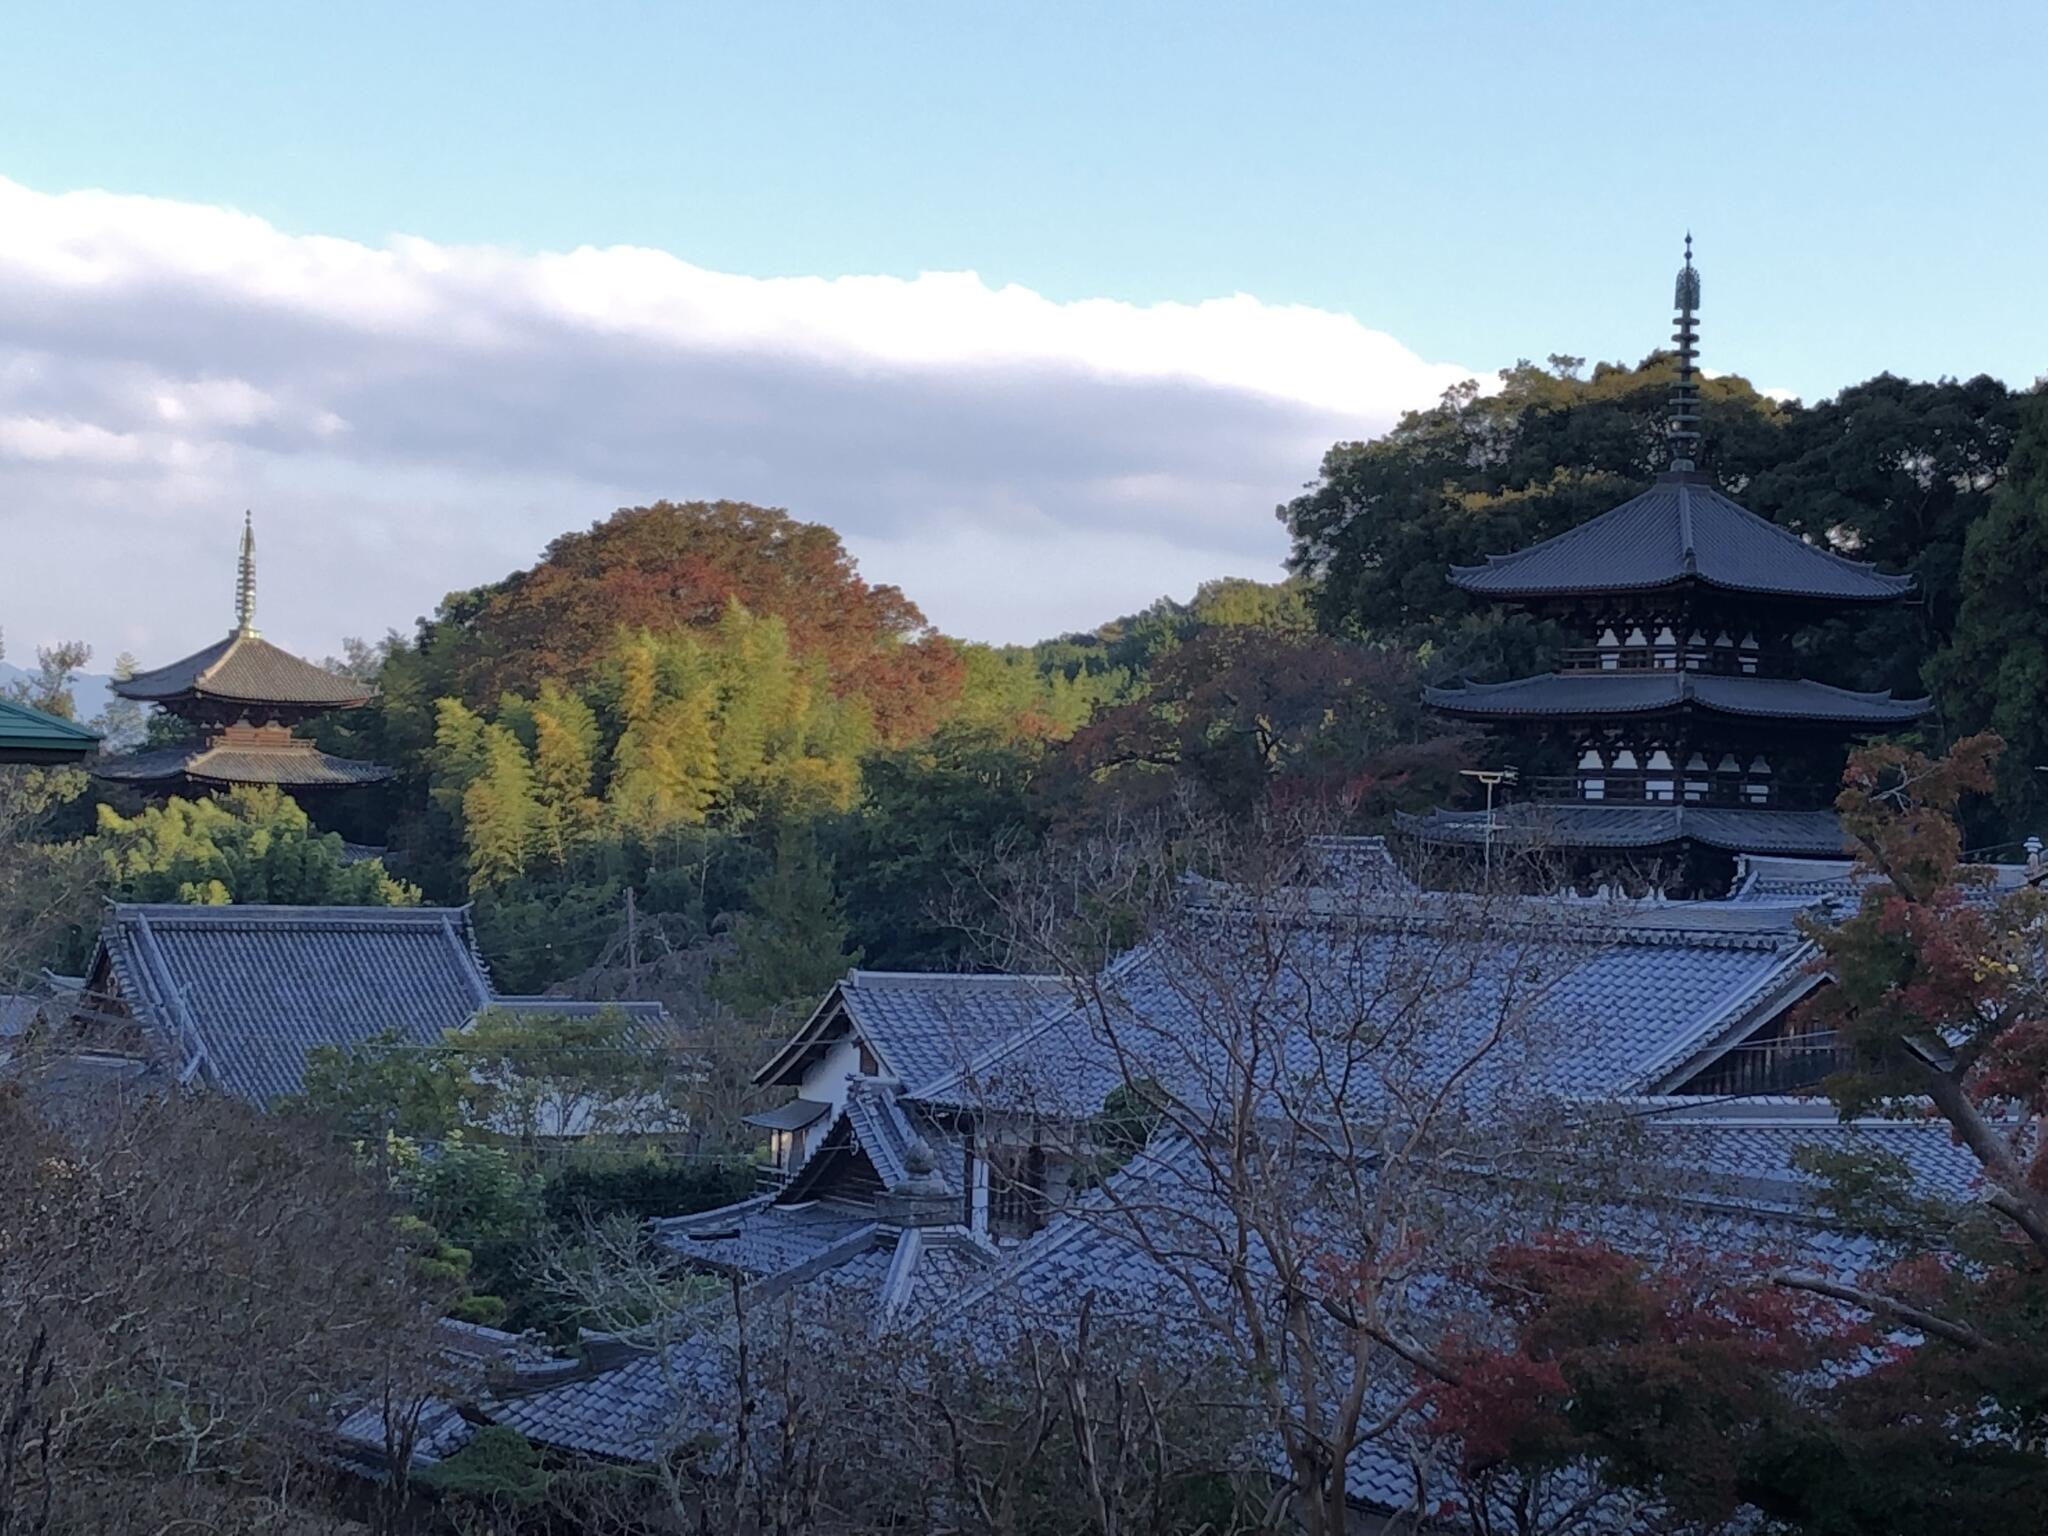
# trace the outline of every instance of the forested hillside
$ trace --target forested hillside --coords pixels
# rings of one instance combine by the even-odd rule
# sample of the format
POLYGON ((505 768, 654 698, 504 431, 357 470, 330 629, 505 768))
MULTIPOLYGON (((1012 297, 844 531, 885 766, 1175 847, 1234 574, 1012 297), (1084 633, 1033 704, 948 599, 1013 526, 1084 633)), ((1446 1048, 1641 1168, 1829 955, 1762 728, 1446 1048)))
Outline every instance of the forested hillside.
MULTIPOLYGON (((1660 354, 1633 368, 1562 356, 1505 370, 1497 390, 1463 386, 1374 442, 1336 444, 1305 492, 1278 511, 1291 536, 1293 577, 1276 585, 1228 579, 1082 633, 1015 648, 963 643, 934 631, 909 595, 864 581, 834 531, 782 511, 720 501, 631 507, 554 541, 532 568, 449 598, 411 634, 352 644, 336 666, 378 683, 372 706, 327 717, 322 746, 396 768, 394 780, 307 822, 277 796, 239 795, 210 806, 87 805, 72 782, 42 834, 82 890, 158 900, 474 900, 492 965, 507 989, 659 987, 692 1013, 733 999, 756 1011, 798 1002, 847 962, 899 968, 989 964, 972 937, 985 871, 1004 859, 1185 797, 1232 815, 1278 798, 1319 800, 1357 831, 1378 829, 1394 810, 1454 799, 1485 742, 1444 731, 1416 703, 1423 682, 1538 668, 1555 638, 1540 624, 1475 606, 1444 582, 1444 568, 1541 539, 1628 497, 1660 467, 1672 365, 1660 354), (766 953, 805 955, 805 965, 763 965, 766 953), (365 864, 342 842, 386 850, 365 864)), ((1814 406, 1774 401, 1733 375, 1705 385, 1705 465, 1739 500, 1808 537, 1920 578, 1921 600, 1827 626, 1811 639, 1813 672, 1840 685, 1936 694, 1929 746, 1992 725, 2015 744, 1997 797, 1974 811, 1973 841, 2010 845, 2043 823, 2041 694, 2048 667, 2039 545, 2048 526, 2048 401, 1987 379, 1912 384, 1885 374, 1814 406)), ((79 906, 42 958, 75 964, 91 915, 79 906)), ((47 703, 84 658, 72 649, 36 685, 47 703)))

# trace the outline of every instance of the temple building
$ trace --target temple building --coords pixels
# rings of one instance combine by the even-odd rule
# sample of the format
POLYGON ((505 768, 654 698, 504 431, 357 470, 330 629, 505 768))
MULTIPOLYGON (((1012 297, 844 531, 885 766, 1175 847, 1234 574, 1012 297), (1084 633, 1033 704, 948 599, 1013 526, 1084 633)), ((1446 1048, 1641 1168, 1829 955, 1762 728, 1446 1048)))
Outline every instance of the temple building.
POLYGON ((374 689, 303 660, 264 640, 255 626, 254 532, 245 518, 238 573, 236 626, 225 638, 177 662, 112 683, 112 691, 123 698, 156 706, 190 726, 190 740, 103 760, 92 767, 96 777, 161 793, 189 793, 241 785, 272 785, 296 795, 379 782, 392 774, 385 766, 332 756, 292 732, 293 728, 330 710, 358 707, 373 697, 374 689))
POLYGON ((1485 724, 1511 741, 1503 802, 1481 811, 1438 812, 1404 822, 1404 830, 1430 844, 1547 852, 1581 885, 1626 869, 1623 883, 1697 895, 1724 894, 1738 853, 1839 859, 1844 837, 1831 807, 1850 740, 1912 727, 1931 701, 1849 691, 1798 675, 1792 639, 1801 628, 1849 609, 1904 599, 1914 584, 1806 541, 1739 506, 1698 469, 1699 409, 1695 366, 1700 285, 1689 238, 1675 297, 1679 371, 1668 432, 1669 466, 1644 493, 1547 541, 1449 573, 1454 586, 1555 621, 1573 638, 1552 672, 1509 681, 1427 689, 1424 700, 1443 715, 1485 724))
POLYGON ((11 700, 0 699, 0 765, 52 766, 79 763, 98 753, 101 736, 77 722, 11 700))

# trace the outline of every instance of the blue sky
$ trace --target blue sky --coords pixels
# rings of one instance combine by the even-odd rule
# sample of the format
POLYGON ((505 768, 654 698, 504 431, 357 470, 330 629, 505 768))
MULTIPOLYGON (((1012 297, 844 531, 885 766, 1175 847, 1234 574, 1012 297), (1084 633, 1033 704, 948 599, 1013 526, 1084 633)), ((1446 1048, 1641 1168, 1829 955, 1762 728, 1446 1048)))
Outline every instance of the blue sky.
MULTIPOLYGON (((708 272, 758 278, 975 272, 991 292, 1013 284, 1061 307, 1113 299, 1138 308, 1248 294, 1272 318, 1298 306, 1352 319, 1428 364, 1381 397, 1308 389, 1318 416, 1245 473, 1230 506, 1199 509, 1161 585, 1230 566, 1264 574, 1277 554, 1272 502, 1314 471, 1311 435, 1372 430, 1435 392, 1438 365, 1480 371, 1556 350, 1633 359, 1661 341, 1680 235, 1694 228, 1706 277, 1706 362, 1812 399, 1878 370, 2030 379, 2048 367, 2038 276, 2048 217, 2041 193, 2048 5, 863 5, 357 4, 343 6, 69 5, 10 9, 0 24, 0 176, 42 199, 94 189, 252 215, 283 235, 388 250, 394 237, 528 254, 643 246, 708 272)), ((486 514, 450 489, 474 468, 445 444, 371 436, 306 376, 236 353, 272 309, 220 307, 220 363, 201 334, 133 344, 122 366, 219 392, 237 382, 333 426, 317 454, 274 439, 186 444, 185 478, 126 533, 170 545, 210 496, 269 496, 285 548, 314 547, 312 520, 371 516, 399 487, 434 504, 445 553, 357 629, 407 622, 436 592, 531 557, 548 530, 601 513, 604 495, 746 493, 836 523, 884 579, 900 579, 939 618, 1004 639, 1071 622, 1125 589, 1090 585, 1062 604, 991 606, 972 574, 1000 551, 933 548, 1006 505, 1058 524, 1038 490, 1007 483, 930 495, 919 539, 913 485, 876 486, 838 506, 827 461, 783 473, 806 443, 751 443, 731 465, 493 461, 492 496, 524 507, 516 530, 463 543, 463 519, 486 514), (217 471, 205 487, 191 479, 191 452, 217 471)), ((14 401, 36 474, 11 488, 47 512, 92 489, 49 469, 84 453, 70 423, 121 436, 128 428, 46 381, 84 367, 78 345, 44 325, 50 296, 23 278, 0 349, 33 359, 41 393, 14 401)), ((1163 448, 1091 475, 1125 489, 1197 474, 1163 448)), ((1184 502, 1168 497, 1126 526, 1099 509, 1087 525, 1153 537, 1184 502)), ((110 217, 136 249, 172 240, 138 203, 110 217)), ((154 598, 121 638, 153 643, 173 614, 154 598)), ((382 381, 442 367, 386 354, 363 366, 382 381)), ((1064 409, 1054 390, 1015 408, 1040 425, 1064 409)), ((1002 410, 957 442, 1000 438, 1002 410)), ((141 262, 126 294, 166 288, 141 262)), ((1150 578, 1141 546, 1109 558, 1150 578)), ((337 609, 307 626, 324 638, 347 619, 337 609)), ((450 313, 488 305, 488 280, 450 313)))
POLYGON ((2028 377, 2048 364, 2044 322, 2015 302, 2034 289, 2048 226, 2042 176, 2048 5, 2022 4, 965 5, 356 4, 341 6, 72 5, 10 9, 0 120, 7 175, 45 190, 96 187, 231 204, 294 228, 376 241, 392 232, 538 248, 622 242, 660 246, 711 268, 761 275, 971 269, 1060 298, 1194 299, 1237 291, 1353 312, 1427 355, 1495 362, 1558 349, 1635 356, 1655 315, 1678 234, 1693 225, 1710 275, 1715 358, 1813 397, 1878 368, 2028 377))

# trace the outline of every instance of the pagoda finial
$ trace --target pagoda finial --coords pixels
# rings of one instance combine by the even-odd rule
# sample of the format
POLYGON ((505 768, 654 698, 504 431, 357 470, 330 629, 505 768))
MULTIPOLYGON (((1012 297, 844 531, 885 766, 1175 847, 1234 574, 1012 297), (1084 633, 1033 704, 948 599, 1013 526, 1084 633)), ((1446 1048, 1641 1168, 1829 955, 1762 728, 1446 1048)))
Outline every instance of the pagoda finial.
POLYGON ((241 540, 236 591, 237 635, 255 636, 258 632, 255 626, 256 577, 255 572, 255 546, 252 514, 245 509, 245 524, 241 540))
POLYGON ((1685 262, 1676 279, 1674 301, 1676 330, 1673 339, 1678 345, 1678 377, 1672 400, 1672 412, 1667 434, 1670 447, 1669 469, 1675 473, 1688 473, 1696 470, 1699 443, 1701 439, 1698 394, 1694 365, 1697 353, 1697 315, 1701 291, 1700 276, 1692 262, 1692 236, 1688 230, 1685 239, 1685 262))

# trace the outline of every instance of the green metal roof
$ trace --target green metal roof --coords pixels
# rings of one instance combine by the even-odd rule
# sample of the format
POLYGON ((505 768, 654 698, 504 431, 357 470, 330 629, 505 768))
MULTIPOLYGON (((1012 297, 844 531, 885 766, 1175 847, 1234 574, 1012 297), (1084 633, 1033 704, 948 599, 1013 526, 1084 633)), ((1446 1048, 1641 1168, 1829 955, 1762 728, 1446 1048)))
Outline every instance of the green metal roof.
POLYGON ((101 737, 78 723, 0 698, 0 763, 31 764, 66 763, 80 760, 97 753, 101 737))

